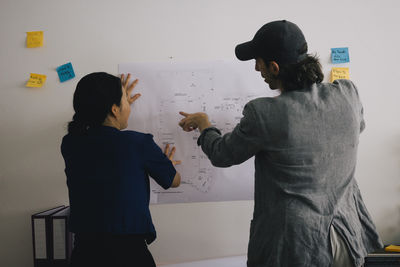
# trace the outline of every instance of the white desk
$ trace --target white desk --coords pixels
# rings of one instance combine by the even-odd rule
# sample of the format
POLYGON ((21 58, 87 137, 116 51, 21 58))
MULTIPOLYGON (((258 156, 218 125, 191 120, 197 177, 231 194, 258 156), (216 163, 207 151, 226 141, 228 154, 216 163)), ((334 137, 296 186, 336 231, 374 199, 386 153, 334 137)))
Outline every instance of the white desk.
POLYGON ((228 257, 215 259, 211 259, 198 261, 188 262, 175 264, 159 265, 157 266, 164 267, 246 267, 247 258, 246 254, 242 256, 228 257))

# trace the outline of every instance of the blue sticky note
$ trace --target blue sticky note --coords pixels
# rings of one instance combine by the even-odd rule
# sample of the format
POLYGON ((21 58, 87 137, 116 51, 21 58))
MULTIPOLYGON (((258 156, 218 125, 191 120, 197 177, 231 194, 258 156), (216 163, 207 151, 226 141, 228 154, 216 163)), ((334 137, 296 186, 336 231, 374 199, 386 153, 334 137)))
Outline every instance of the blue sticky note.
POLYGON ((341 48, 331 48, 331 57, 332 63, 345 63, 350 62, 349 55, 348 47, 345 47, 341 48))
POLYGON ((75 74, 71 63, 70 62, 66 64, 60 66, 56 68, 60 81, 60 82, 64 82, 68 80, 73 79, 75 76, 75 74))

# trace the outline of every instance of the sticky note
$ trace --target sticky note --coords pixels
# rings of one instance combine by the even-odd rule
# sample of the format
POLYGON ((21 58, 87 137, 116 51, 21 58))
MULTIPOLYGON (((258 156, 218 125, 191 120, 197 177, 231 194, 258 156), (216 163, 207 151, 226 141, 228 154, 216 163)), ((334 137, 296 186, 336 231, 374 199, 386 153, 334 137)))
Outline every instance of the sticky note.
POLYGON ((31 72, 29 81, 26 83, 26 87, 42 87, 46 80, 46 75, 32 73, 31 72))
POLYGON ((390 246, 385 247, 385 251, 392 252, 400 252, 400 246, 392 245, 388 245, 390 246))
POLYGON ((43 31, 37 31, 33 32, 27 32, 27 40, 26 38, 27 43, 26 44, 28 48, 42 47, 43 45, 43 31))
POLYGON ((75 76, 75 74, 71 63, 70 62, 66 64, 60 66, 56 68, 60 81, 60 82, 64 82, 68 80, 73 79, 75 76))
POLYGON ((349 56, 349 52, 348 47, 344 47, 342 48, 331 48, 331 57, 332 63, 336 64, 337 63, 345 63, 350 62, 349 56))
POLYGON ((331 82, 332 82, 337 79, 350 79, 349 74, 349 68, 344 68, 346 67, 341 68, 337 68, 335 67, 331 69, 331 82))

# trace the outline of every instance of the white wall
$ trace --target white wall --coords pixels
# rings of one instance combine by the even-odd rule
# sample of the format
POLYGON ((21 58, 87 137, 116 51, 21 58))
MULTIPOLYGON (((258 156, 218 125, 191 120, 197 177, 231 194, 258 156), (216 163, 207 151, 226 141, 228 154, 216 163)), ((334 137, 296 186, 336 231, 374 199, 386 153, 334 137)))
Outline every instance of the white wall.
MULTIPOLYGON (((68 202, 63 160, 59 151, 60 141, 65 132, 65 127, 72 115, 72 95, 77 81, 85 74, 100 70, 116 74, 118 62, 234 59, 234 48, 236 44, 250 39, 261 25, 274 19, 288 19, 298 24, 306 35, 310 52, 318 52, 327 75, 332 66, 329 62, 330 48, 348 46, 350 50, 350 77, 358 86, 364 104, 367 129, 361 136, 357 176, 364 199, 384 241, 400 243, 400 132, 400 91, 398 86, 400 54, 399 20, 400 2, 396 0, 311 1, 227 0, 113 0, 71 0, 67 1, 49 0, 1 0, 0 5, 0 259, 0 265, 10 267, 33 266, 30 215, 35 212, 68 202), (25 31, 43 30, 45 35, 45 47, 34 49, 25 48, 25 31), (56 66, 71 61, 78 76, 73 80, 60 85, 55 70, 56 66), (30 72, 47 74, 47 81, 43 89, 24 88, 30 72)), ((161 263, 227 256, 246 253, 249 225, 252 213, 253 201, 182 204, 152 206, 153 219, 158 230, 158 239, 150 248, 156 260, 161 263)))

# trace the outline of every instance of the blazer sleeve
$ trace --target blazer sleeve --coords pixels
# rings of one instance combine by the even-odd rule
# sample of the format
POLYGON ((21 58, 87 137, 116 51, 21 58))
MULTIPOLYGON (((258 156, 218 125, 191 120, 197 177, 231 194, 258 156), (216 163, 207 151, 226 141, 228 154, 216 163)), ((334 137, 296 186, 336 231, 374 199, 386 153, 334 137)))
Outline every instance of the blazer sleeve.
POLYGON ((220 131, 216 127, 211 127, 204 130, 203 131, 198 139, 198 143, 213 165, 217 167, 227 167, 239 164, 247 160, 253 156, 259 151, 260 147, 258 144, 259 136, 257 131, 255 115, 252 107, 249 103, 244 107, 243 116, 239 123, 236 126, 233 131, 222 136, 220 131))
POLYGON ((354 91, 356 96, 357 106, 357 111, 359 115, 360 121, 360 133, 364 131, 365 127, 364 113, 364 109, 360 98, 359 93, 357 88, 353 82, 349 80, 350 83, 352 88, 354 91))
POLYGON ((167 190, 171 185, 175 176, 176 171, 172 163, 166 156, 162 151, 159 146, 155 143, 151 134, 147 134, 144 141, 144 148, 143 152, 144 156, 144 164, 146 172, 162 187, 167 190))
POLYGON ((338 79, 333 82, 333 84, 337 85, 343 88, 345 93, 347 93, 348 96, 351 100, 351 104, 353 105, 354 111, 357 115, 359 120, 360 133, 364 131, 365 127, 364 113, 364 109, 361 101, 360 98, 358 90, 354 83, 350 80, 344 79, 338 79))

